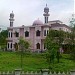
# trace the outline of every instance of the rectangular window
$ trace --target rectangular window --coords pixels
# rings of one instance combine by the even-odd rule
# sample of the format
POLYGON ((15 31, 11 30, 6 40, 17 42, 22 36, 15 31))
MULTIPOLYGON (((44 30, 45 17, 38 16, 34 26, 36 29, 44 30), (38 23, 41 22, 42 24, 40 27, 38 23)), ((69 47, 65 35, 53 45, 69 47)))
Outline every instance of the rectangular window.
POLYGON ((45 18, 45 24, 46 22, 46 16, 45 18))
POLYGON ((44 30, 44 36, 46 36, 46 30, 44 30))

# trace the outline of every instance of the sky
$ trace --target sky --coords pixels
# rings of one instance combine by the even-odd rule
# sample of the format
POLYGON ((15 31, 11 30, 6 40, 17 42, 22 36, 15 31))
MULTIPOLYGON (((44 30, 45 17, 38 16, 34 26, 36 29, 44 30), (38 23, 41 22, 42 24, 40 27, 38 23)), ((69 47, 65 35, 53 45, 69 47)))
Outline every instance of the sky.
POLYGON ((72 16, 71 15, 75 12, 74 8, 75 6, 74 4, 75 0, 0 0, 0 27, 2 28, 6 28, 10 26, 9 23, 10 23, 9 20, 10 17, 9 16, 12 11, 13 11, 15 16, 14 15, 15 20, 14 22, 14 26, 20 26, 24 25, 27 26, 32 25, 34 21, 38 19, 39 18, 44 24, 44 19, 43 15, 44 11, 44 7, 46 6, 46 2, 48 7, 49 7, 49 12, 50 16, 49 17, 49 21, 56 20, 60 20, 64 23, 68 25, 69 24, 69 20, 70 20, 72 16))

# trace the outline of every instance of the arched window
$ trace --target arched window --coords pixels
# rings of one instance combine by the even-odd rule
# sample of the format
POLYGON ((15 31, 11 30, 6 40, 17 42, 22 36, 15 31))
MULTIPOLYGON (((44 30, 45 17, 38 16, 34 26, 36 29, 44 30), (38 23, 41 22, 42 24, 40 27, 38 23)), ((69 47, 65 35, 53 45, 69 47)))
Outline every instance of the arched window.
POLYGON ((18 37, 19 37, 19 33, 17 32, 15 32, 15 36, 18 37))
POLYGON ((18 48, 18 43, 15 43, 14 46, 14 47, 17 52, 18 48))
POLYGON ((38 49, 40 49, 40 44, 38 42, 36 45, 37 50, 38 49))
POLYGON ((27 30, 25 33, 25 37, 29 37, 29 32, 27 30))
POLYGON ((11 33, 11 38, 12 36, 12 31, 11 33))
POLYGON ((8 32, 8 37, 10 37, 10 32, 8 32))
POLYGON ((45 18, 45 24, 46 22, 46 16, 45 18))
POLYGON ((44 49, 46 49, 45 44, 44 45, 44 49))
POLYGON ((9 42, 8 44, 8 50, 9 48, 9 42))
POLYGON ((48 16, 47 18, 47 24, 48 22, 48 16))
POLYGON ((47 36, 49 34, 49 30, 47 30, 47 36))
POLYGON ((44 30, 44 36, 46 36, 46 30, 44 30))
POLYGON ((38 29, 36 32, 36 36, 40 36, 40 31, 38 29))
POLYGON ((11 47, 12 50, 12 42, 10 47, 11 47))

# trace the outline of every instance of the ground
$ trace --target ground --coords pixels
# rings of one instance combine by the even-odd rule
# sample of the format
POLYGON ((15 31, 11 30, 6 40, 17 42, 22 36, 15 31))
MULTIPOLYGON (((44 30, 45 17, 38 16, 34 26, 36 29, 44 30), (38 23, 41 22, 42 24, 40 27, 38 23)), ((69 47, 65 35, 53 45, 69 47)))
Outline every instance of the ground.
MULTIPOLYGON (((24 53, 23 56, 23 70, 26 71, 32 71, 30 70, 34 71, 38 71, 45 68, 48 68, 49 66, 47 62, 45 57, 45 53, 41 54, 39 54, 33 53, 35 54, 31 53, 33 54, 26 53, 28 54, 24 53)), ((21 56, 19 52, 0 52, 0 71, 7 71, 7 70, 11 71, 18 68, 21 68, 21 56)), ((75 68, 75 62, 70 59, 70 55, 66 54, 63 54, 61 57, 60 63, 56 63, 58 62, 56 60, 55 62, 50 64, 50 70, 55 71, 69 71, 75 68)))

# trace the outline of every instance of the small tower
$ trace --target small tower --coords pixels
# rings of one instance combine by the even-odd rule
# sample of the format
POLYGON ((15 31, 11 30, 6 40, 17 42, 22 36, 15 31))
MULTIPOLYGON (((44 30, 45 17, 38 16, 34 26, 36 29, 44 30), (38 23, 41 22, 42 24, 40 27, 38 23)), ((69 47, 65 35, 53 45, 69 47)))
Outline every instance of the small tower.
POLYGON ((10 27, 13 27, 14 17, 14 15, 13 10, 11 14, 10 12, 10 20, 9 18, 10 22, 10 27))
POLYGON ((49 12, 49 8, 47 7, 47 3, 45 9, 44 7, 44 12, 43 16, 44 16, 45 23, 48 23, 49 12))

